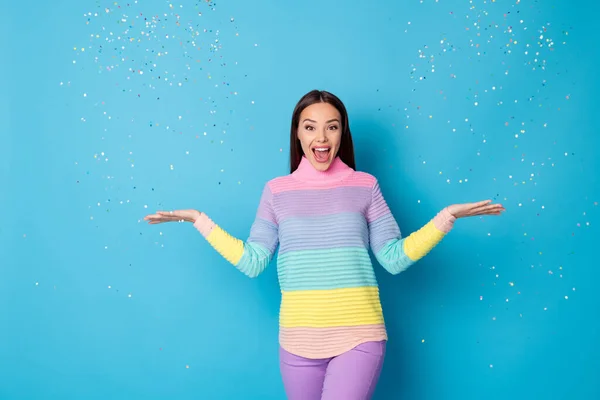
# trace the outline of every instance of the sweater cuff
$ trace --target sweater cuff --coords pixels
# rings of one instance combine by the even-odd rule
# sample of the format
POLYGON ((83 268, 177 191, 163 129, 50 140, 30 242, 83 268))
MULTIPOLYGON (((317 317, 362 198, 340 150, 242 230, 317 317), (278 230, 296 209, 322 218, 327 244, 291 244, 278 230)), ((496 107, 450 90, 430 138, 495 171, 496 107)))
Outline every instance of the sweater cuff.
POLYGON ((193 224, 196 229, 206 238, 212 231, 216 225, 206 214, 201 212, 200 215, 193 224))
POLYGON ((434 217, 433 222, 437 229, 445 233, 447 233, 451 230, 456 219, 448 210, 447 207, 442 210, 434 217))

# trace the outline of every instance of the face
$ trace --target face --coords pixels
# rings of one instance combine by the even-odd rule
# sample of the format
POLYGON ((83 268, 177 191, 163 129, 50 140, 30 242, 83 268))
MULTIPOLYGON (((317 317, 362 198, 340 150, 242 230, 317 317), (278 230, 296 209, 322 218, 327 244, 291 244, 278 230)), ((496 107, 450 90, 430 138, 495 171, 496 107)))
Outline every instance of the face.
POLYGON ((314 168, 320 171, 324 171, 328 169, 338 152, 341 143, 342 127, 340 114, 336 108, 328 103, 315 103, 305 108, 300 115, 297 135, 302 147, 303 152, 314 168))

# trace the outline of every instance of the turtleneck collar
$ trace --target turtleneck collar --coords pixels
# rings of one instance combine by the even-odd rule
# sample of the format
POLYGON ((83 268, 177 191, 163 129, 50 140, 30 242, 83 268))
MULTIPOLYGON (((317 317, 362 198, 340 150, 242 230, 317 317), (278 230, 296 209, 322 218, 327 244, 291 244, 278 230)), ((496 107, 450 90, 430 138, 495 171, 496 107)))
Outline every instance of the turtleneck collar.
POLYGON ((330 165, 328 169, 324 171, 320 171, 314 168, 308 159, 303 155, 300 163, 297 169, 291 174, 295 179, 306 182, 315 183, 329 183, 343 180, 344 179, 355 171, 346 164, 337 155, 330 165))

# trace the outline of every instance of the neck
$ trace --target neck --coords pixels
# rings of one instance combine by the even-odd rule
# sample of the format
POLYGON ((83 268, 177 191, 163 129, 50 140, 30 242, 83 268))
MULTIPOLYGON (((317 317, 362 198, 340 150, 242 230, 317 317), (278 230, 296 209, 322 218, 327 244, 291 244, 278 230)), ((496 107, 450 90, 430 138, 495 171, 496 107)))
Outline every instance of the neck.
POLYGON ((337 156, 334 159, 327 170, 321 171, 316 169, 305 156, 302 156, 301 162, 296 170, 291 174, 294 178, 300 181, 315 183, 330 183, 343 180, 354 171, 337 156))

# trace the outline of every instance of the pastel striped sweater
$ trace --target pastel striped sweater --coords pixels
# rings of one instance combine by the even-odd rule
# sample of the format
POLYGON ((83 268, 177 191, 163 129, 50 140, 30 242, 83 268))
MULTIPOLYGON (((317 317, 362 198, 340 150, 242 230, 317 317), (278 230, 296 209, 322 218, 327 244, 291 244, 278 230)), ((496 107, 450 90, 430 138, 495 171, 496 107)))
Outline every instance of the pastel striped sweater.
POLYGON ((217 251, 242 272, 251 277, 257 277, 271 261, 278 245, 277 270, 281 292, 279 341, 284 350, 308 358, 324 358, 336 356, 364 342, 387 340, 387 336, 377 283, 369 253, 370 248, 379 263, 392 274, 398 274, 428 253, 451 229, 455 219, 445 208, 419 230, 404 238, 382 195, 376 178, 367 173, 354 171, 337 157, 326 172, 317 171, 304 156, 298 168, 291 174, 273 179, 265 185, 249 238, 245 242, 231 236, 203 213, 194 225, 217 251))

